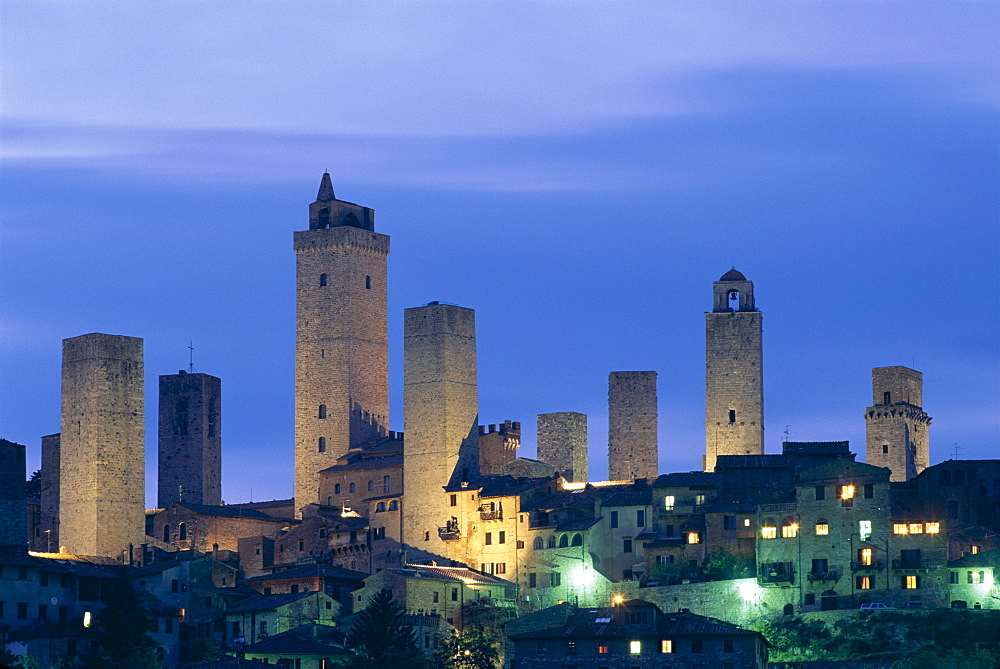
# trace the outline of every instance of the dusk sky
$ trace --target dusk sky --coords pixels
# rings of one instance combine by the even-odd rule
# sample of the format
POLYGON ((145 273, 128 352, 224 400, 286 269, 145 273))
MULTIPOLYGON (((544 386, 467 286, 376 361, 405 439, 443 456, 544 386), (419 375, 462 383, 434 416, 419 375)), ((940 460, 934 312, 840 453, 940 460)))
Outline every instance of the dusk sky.
POLYGON ((711 308, 712 283, 733 265, 754 282, 757 305, 763 312, 766 452, 778 453, 786 430, 791 440, 849 440, 862 461, 872 366, 905 365, 923 372, 932 459, 1000 457, 1000 5, 995 2, 520 2, 0 2, 0 212, 3 221, 0 251, 0 436, 28 446, 28 472, 39 468, 41 436, 59 431, 61 339, 94 331, 145 339, 148 505, 155 504, 157 376, 186 368, 192 340, 195 370, 223 378, 223 499, 230 503, 292 496, 293 471, 294 231, 305 229, 323 170, 331 171, 337 197, 376 209, 376 230, 391 236, 389 304, 391 429, 402 430, 402 309, 436 299, 476 309, 481 424, 520 419, 524 429, 521 455, 534 457, 536 413, 576 410, 588 414, 591 481, 607 474, 607 375, 616 369, 659 372, 660 472, 700 469, 704 445, 704 312, 711 308))

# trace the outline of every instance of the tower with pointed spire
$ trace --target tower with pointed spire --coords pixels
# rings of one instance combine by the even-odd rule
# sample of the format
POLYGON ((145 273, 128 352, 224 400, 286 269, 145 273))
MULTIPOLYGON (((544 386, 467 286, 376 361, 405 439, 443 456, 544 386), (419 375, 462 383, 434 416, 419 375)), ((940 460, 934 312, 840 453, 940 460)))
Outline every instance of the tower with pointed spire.
POLYGON ((319 500, 319 472, 332 465, 350 448, 386 435, 388 426, 388 367, 386 263, 389 250, 389 236, 374 232, 374 210, 336 199, 329 172, 323 174, 316 201, 309 205, 309 229, 293 233, 296 258, 296 293, 295 498, 296 510, 319 500))
POLYGON ((703 470, 714 471, 717 455, 763 454, 763 382, 762 359, 762 316, 755 306, 753 284, 740 272, 733 268, 713 283, 713 310, 706 313, 706 452, 703 470))

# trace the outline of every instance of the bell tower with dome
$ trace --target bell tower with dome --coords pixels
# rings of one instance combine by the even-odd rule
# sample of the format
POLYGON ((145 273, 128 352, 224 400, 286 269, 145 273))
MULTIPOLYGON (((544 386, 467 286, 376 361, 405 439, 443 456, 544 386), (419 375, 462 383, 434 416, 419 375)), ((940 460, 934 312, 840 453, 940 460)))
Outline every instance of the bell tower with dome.
POLYGON ((733 268, 713 283, 713 310, 706 313, 706 449, 703 466, 704 471, 714 471, 717 455, 763 454, 762 316, 755 306, 753 284, 740 272, 733 268))

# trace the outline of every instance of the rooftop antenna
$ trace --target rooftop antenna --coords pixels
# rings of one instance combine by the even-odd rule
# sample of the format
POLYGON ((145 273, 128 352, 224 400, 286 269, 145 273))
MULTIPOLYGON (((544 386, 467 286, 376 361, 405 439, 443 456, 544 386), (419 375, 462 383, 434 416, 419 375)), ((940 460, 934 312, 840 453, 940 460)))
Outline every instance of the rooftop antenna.
POLYGON ((789 429, 792 425, 785 425, 785 428, 783 433, 784 437, 783 439, 783 443, 787 443, 789 439, 789 433, 790 435, 789 429))
POLYGON ((957 441, 953 445, 953 460, 959 460, 960 448, 960 447, 957 441))
POLYGON ((194 372, 193 357, 194 352, 193 341, 189 341, 189 347, 188 345, 189 353, 189 372, 192 373, 194 372))

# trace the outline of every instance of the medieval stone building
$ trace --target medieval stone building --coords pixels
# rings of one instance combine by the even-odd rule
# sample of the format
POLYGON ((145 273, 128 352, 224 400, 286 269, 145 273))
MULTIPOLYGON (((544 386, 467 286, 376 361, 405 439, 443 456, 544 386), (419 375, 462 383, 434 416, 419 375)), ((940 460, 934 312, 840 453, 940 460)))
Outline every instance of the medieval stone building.
POLYGON ((554 466, 568 481, 583 482, 588 481, 588 456, 587 415, 576 412, 559 412, 537 415, 537 451, 539 459, 554 466))
POLYGON ((608 479, 613 480, 632 480, 638 478, 655 479, 658 473, 657 405, 656 384, 656 371, 627 371, 609 373, 608 408, 608 479))
POLYGON ((221 379, 207 374, 181 372, 175 375, 163 375, 159 377, 158 482, 158 508, 165 508, 174 502, 185 501, 196 504, 221 505, 221 379))
POLYGON ((892 481, 906 481, 915 477, 929 465, 928 428, 932 420, 922 408, 922 373, 900 366, 872 368, 872 382, 873 396, 872 405, 866 411, 866 451, 868 464, 890 468, 892 481))

